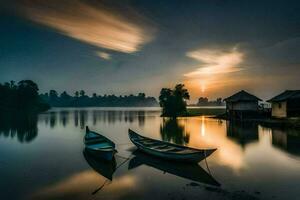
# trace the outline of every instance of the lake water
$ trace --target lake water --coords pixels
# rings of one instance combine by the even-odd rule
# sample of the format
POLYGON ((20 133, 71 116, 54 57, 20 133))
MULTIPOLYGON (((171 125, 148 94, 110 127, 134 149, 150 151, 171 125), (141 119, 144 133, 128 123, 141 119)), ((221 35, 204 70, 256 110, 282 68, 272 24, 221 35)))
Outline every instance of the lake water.
POLYGON ((4 117, 0 123, 0 199, 106 199, 236 199, 299 199, 300 193, 300 132, 295 130, 286 130, 264 127, 256 124, 234 123, 213 119, 206 116, 183 118, 177 120, 164 119, 160 117, 160 110, 153 108, 90 108, 86 109, 74 108, 58 108, 29 119, 16 118, 8 119, 4 117), (219 148, 210 157, 196 165, 187 165, 163 161, 140 153, 135 150, 128 137, 128 127, 146 136, 198 148, 219 148), (86 125, 108 137, 116 143, 118 152, 115 163, 105 163, 84 151, 83 139, 86 125))

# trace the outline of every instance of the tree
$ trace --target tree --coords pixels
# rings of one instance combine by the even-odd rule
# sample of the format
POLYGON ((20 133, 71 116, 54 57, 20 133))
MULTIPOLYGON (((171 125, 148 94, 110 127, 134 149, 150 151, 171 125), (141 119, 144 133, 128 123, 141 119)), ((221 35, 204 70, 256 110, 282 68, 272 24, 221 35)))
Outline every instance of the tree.
POLYGON ((138 96, 139 98, 144 99, 146 97, 145 93, 139 93, 138 96))
POLYGON ((19 82, 18 81, 18 86, 17 97, 20 103, 19 105, 22 107, 31 107, 31 106, 36 104, 38 100, 38 89, 39 91, 37 84, 30 80, 23 80, 19 82))
POLYGON ((65 99, 67 99, 71 97, 66 91, 65 91, 61 93, 60 98, 65 99))
POLYGON ((217 101, 217 105, 222 105, 222 98, 220 97, 218 99, 217 97, 216 103, 217 101))
POLYGON ((197 105, 202 106, 207 106, 209 102, 208 98, 206 97, 200 97, 198 100, 198 101, 197 105))
POLYGON ((75 93, 75 97, 78 98, 79 96, 79 92, 77 90, 75 93))
POLYGON ((81 97, 84 97, 85 95, 85 91, 84 90, 80 90, 80 92, 79 92, 81 97))
POLYGON ((4 110, 8 110, 13 112, 18 111, 31 112, 31 113, 43 111, 49 109, 49 105, 45 103, 38 93, 38 87, 36 83, 30 80, 23 80, 15 84, 15 81, 10 81, 10 83, 7 82, 3 84, 0 84, 0 109, 4 108, 4 110))
POLYGON ((177 84, 173 90, 168 88, 162 88, 161 93, 160 91, 159 101, 160 105, 162 108, 162 116, 175 117, 176 117, 180 115, 186 114, 187 110, 186 109, 186 100, 189 100, 190 96, 187 89, 185 89, 183 84, 177 84))
POLYGON ((50 90, 49 92, 49 96, 50 100, 55 100, 58 96, 58 95, 57 91, 53 90, 50 90))

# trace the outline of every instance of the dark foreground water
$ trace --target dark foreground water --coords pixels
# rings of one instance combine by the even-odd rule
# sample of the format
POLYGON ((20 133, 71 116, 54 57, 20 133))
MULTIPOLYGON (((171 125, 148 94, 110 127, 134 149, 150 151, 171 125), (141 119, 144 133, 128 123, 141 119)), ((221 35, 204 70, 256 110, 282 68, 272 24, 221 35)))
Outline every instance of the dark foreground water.
POLYGON ((156 109, 97 108, 81 109, 70 109, 62 108, 49 111, 36 117, 26 118, 21 116, 17 118, 1 117, 0 124, 0 199, 79 199, 83 200, 92 199, 208 199, 299 199, 300 193, 300 132, 295 130, 285 130, 263 127, 256 124, 234 123, 203 117, 180 118, 176 121, 160 118, 160 112, 156 109), (135 151, 128 138, 127 132, 128 127, 150 137, 198 148, 215 147, 219 149, 205 161, 200 162, 199 165, 187 165, 162 161, 135 151), (83 142, 84 128, 87 124, 92 129, 100 132, 115 141, 119 152, 115 162, 105 163, 85 152, 83 142))

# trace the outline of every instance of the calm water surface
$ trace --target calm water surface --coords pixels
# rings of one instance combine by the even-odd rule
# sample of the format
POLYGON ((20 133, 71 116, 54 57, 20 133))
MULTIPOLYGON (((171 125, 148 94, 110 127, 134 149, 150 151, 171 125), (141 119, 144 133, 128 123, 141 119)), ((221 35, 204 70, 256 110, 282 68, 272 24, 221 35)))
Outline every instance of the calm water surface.
POLYGON ((284 130, 264 127, 256 124, 250 124, 232 123, 221 120, 212 119, 206 116, 186 118, 180 118, 176 121, 159 117, 161 111, 151 108, 99 108, 77 109, 61 108, 52 110, 29 119, 1 119, 0 126, 0 199, 152 199, 198 199, 202 198, 211 199, 299 199, 300 193, 300 132, 295 130, 284 130), (193 147, 202 148, 215 147, 219 149, 205 161, 200 162, 199 165, 185 165, 162 161, 137 152, 129 140, 127 133, 128 128, 135 130, 146 136, 193 147), (84 151, 83 138, 86 125, 115 141, 119 152, 115 162, 105 163, 84 151))

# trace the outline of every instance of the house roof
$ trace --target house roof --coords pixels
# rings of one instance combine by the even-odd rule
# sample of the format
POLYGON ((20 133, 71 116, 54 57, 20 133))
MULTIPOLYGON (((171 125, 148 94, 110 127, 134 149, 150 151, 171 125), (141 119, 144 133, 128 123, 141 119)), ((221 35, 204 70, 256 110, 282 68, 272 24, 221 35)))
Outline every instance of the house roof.
POLYGON ((241 91, 231 96, 224 99, 224 101, 229 102, 247 101, 262 101, 261 99, 243 90, 241 90, 241 91))
POLYGON ((268 100, 267 102, 278 102, 294 99, 299 99, 300 97, 300 90, 287 90, 278 95, 268 100))

